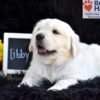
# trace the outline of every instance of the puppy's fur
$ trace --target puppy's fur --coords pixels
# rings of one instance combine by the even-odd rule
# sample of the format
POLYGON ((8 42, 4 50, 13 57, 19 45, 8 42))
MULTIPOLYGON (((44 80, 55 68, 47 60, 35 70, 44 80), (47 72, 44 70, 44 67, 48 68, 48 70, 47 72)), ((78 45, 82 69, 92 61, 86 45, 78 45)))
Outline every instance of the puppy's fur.
POLYGON ((33 31, 31 40, 29 48, 29 50, 33 52, 33 58, 31 62, 30 66, 25 75, 25 76, 20 84, 20 85, 25 84, 31 87, 34 86, 39 86, 39 82, 44 78, 48 79, 51 82, 56 82, 54 86, 51 87, 47 90, 61 90, 67 88, 72 85, 76 84, 78 80, 86 80, 92 78, 93 78, 96 76, 100 76, 100 46, 96 44, 89 45, 80 42, 79 37, 72 29, 68 24, 64 22, 57 19, 46 19, 39 21, 36 25, 33 31))

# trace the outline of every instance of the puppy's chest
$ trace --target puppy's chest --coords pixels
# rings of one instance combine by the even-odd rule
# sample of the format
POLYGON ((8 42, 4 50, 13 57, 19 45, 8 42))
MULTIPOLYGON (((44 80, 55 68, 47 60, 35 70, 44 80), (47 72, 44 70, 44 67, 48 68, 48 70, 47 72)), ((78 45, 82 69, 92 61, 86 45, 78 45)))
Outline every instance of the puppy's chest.
POLYGON ((64 74, 63 76, 64 72, 63 73, 64 70, 63 69, 58 67, 57 69, 57 66, 51 66, 46 69, 47 77, 46 78, 52 82, 54 82, 63 78, 64 74))

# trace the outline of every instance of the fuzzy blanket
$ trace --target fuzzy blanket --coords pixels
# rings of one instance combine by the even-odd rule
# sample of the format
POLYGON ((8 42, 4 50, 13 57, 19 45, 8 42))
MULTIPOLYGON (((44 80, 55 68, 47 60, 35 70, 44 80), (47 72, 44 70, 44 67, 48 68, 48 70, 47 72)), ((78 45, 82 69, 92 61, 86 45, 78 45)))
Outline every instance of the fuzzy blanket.
POLYGON ((83 81, 79 81, 79 83, 74 86, 69 87, 69 89, 67 89, 60 91, 47 91, 47 87, 48 88, 53 85, 54 84, 52 84, 47 80, 43 80, 41 85, 40 87, 36 87, 30 88, 26 86, 22 86, 21 88, 17 88, 18 82, 19 84, 20 79, 19 79, 16 77, 14 77, 12 81, 11 77, 0 77, 0 100, 99 100, 100 98, 100 78, 98 77, 97 77, 92 80, 83 81))

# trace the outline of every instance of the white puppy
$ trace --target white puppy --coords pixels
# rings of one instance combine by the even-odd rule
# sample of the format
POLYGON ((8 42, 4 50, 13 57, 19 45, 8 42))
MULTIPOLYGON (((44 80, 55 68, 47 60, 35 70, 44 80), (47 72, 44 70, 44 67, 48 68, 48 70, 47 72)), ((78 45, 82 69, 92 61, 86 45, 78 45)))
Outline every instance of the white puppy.
POLYGON ((95 44, 89 45, 82 43, 79 41, 79 37, 78 36, 67 23, 61 21, 57 19, 45 19, 38 22, 35 27, 32 34, 32 37, 29 48, 30 51, 33 51, 33 57, 30 66, 25 75, 25 76, 20 84, 20 85, 24 84, 30 86, 30 87, 35 86, 39 86, 40 81, 44 78, 48 79, 51 83, 56 82, 54 86, 51 87, 47 90, 61 90, 67 88, 72 85, 76 84, 78 81, 79 80, 86 80, 92 78, 93 78, 96 76, 100 76, 100 46, 95 44))

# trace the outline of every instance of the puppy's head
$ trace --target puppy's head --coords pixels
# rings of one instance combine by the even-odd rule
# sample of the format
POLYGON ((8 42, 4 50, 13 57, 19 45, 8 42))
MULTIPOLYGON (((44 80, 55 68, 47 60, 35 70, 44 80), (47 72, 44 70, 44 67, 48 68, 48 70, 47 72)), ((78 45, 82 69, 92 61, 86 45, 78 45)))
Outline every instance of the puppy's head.
POLYGON ((57 19, 46 19, 39 21, 36 25, 34 29, 32 35, 33 33, 29 48, 29 51, 33 51, 34 49, 34 52, 38 58, 39 59, 43 62, 49 64, 62 64, 67 61, 68 61, 72 58, 75 58, 77 54, 79 39, 78 35, 74 33, 74 32, 70 26, 66 23, 57 19))

